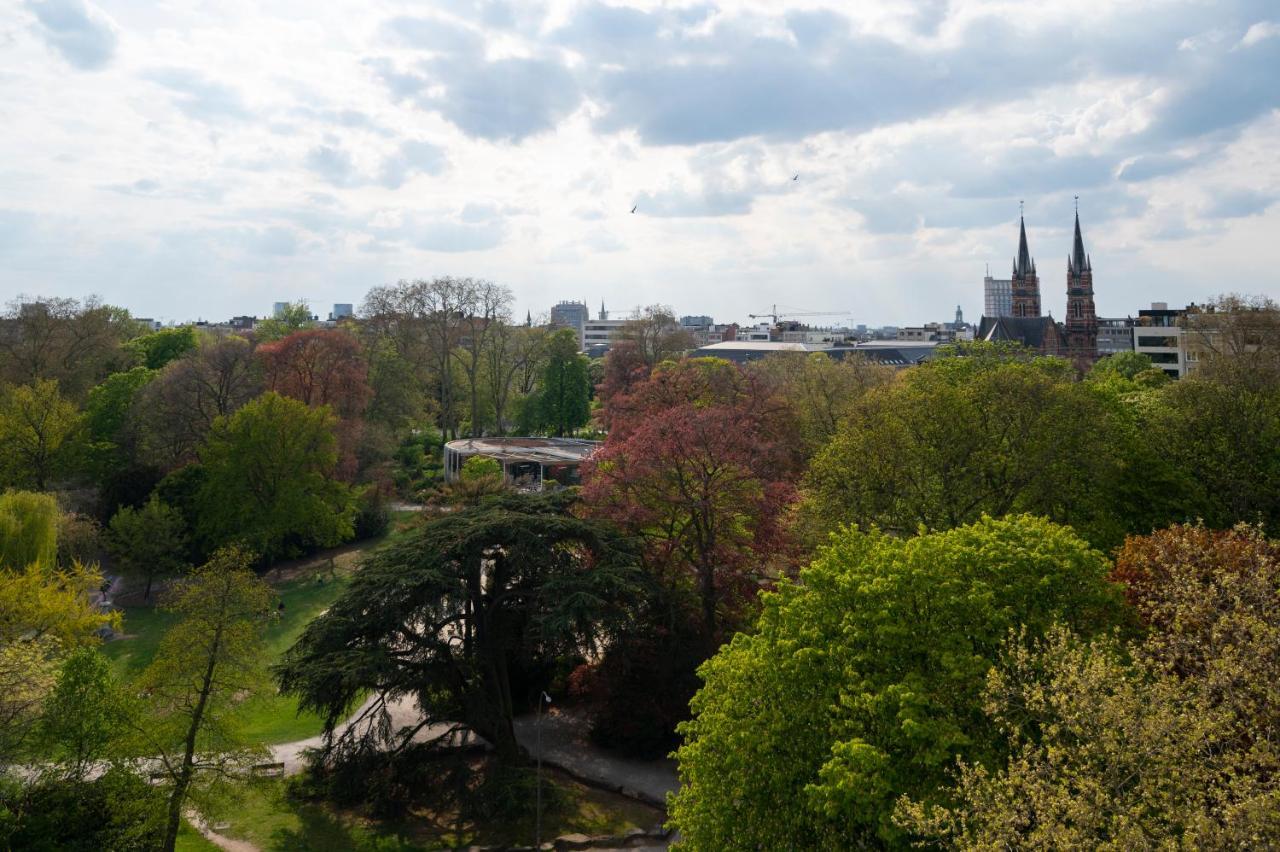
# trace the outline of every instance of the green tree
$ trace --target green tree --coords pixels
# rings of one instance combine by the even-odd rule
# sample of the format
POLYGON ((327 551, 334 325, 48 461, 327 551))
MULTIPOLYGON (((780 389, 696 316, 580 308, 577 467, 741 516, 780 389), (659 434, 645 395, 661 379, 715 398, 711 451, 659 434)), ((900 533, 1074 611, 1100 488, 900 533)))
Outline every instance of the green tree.
POLYGON ((327 406, 311 409, 304 403, 268 391, 232 415, 216 419, 200 455, 206 475, 197 500, 203 537, 216 544, 241 540, 271 560, 301 546, 333 546, 353 535, 354 502, 349 488, 334 477, 338 457, 334 427, 336 421, 327 406))
POLYGON ((303 299, 286 305, 277 315, 256 323, 254 327, 254 337, 261 343, 279 340, 297 331, 314 327, 314 322, 308 302, 303 299))
POLYGON ((822 353, 799 355, 795 353, 779 353, 750 364, 748 369, 761 375, 765 383, 773 388, 778 397, 790 406, 800 439, 804 442, 806 458, 811 456, 835 436, 842 422, 859 399, 872 389, 888 384, 895 375, 893 368, 873 363, 859 356, 850 355, 838 360, 822 353))
POLYGON ((869 391, 851 410, 832 441, 814 458, 805 480, 804 520, 809 527, 823 533, 841 523, 874 524, 890 532, 909 534, 919 527, 946 529, 974 521, 984 513, 996 516, 1027 510, 1073 526, 1098 546, 1113 546, 1123 540, 1125 519, 1115 517, 1108 500, 1125 470, 1118 455, 1113 400, 1076 381, 1067 362, 980 349, 968 356, 941 358, 903 373, 895 383, 869 391))
POLYGON ((537 409, 540 427, 561 437, 588 423, 590 390, 586 357, 579 353, 576 333, 570 329, 560 329, 547 338, 547 354, 539 393, 537 409))
POLYGON ((118 747, 132 718, 128 700, 113 676, 108 661, 95 648, 81 647, 63 661, 54 688, 43 703, 38 735, 46 753, 60 768, 60 777, 73 782, 84 781, 97 762, 119 756, 118 747))
POLYGON ((157 755, 157 765, 171 781, 163 849, 173 852, 184 804, 195 789, 232 778, 263 753, 261 748, 243 739, 241 717, 247 699, 262 690, 266 684, 264 634, 274 595, 270 588, 250 572, 253 554, 235 547, 221 550, 176 586, 165 606, 181 619, 164 635, 154 660, 138 681, 146 697, 144 724, 139 732, 147 754, 157 755))
POLYGON ((895 799, 904 794, 932 802, 958 756, 982 762, 1003 756, 1003 739, 982 712, 982 684, 1009 630, 1023 624, 1036 637, 1058 620, 1087 633, 1115 623, 1123 606, 1117 589, 1107 582, 1108 563, 1068 528, 1025 516, 1003 520, 984 519, 956 529, 906 539, 849 529, 835 535, 795 584, 782 580, 776 592, 765 594, 756 632, 739 634, 699 671, 706 683, 691 703, 695 718, 680 727, 685 741, 677 753, 682 786, 670 801, 671 820, 690 849, 811 848, 859 848, 903 839, 890 821, 895 799))
POLYGON ((124 507, 117 512, 110 522, 109 546, 113 556, 124 572, 145 579, 144 601, 148 599, 154 579, 179 574, 187 565, 186 558, 189 546, 185 520, 180 512, 164 503, 155 494, 139 509, 124 507))
POLYGON ((57 380, 38 380, 33 384, 0 389, 0 473, 8 483, 44 490, 50 478, 68 468, 82 425, 82 418, 75 405, 60 395, 57 380))
POLYGON ((1214 370, 1204 376, 1194 375, 1164 387, 1144 412, 1145 437, 1155 453, 1160 453, 1176 473, 1179 511, 1163 522, 1203 520, 1212 527, 1227 528, 1240 521, 1262 522, 1270 534, 1280 533, 1280 455, 1274 450, 1280 443, 1280 382, 1270 386, 1262 381, 1262 375, 1244 370, 1227 356, 1216 358, 1214 370))
POLYGON ((498 764, 509 767, 525 761, 513 732, 512 717, 532 697, 518 694, 512 671, 588 650, 607 637, 611 617, 622 614, 634 593, 637 557, 628 543, 604 523, 579 519, 569 512, 572 495, 542 495, 511 495, 432 519, 408 537, 374 553, 340 599, 307 627, 278 670, 282 690, 299 695, 301 706, 321 713, 330 734, 369 690, 377 697, 361 722, 340 733, 338 757, 358 751, 374 740, 402 745, 427 723, 461 723, 493 745, 498 764), (413 696, 422 710, 426 721, 403 732, 391 729, 386 705, 403 696, 413 696))
POLYGON ((182 327, 163 329, 141 336, 129 342, 127 348, 138 355, 144 367, 151 370, 158 370, 196 348, 197 342, 195 330, 191 325, 182 327))
POLYGON ((86 404, 85 421, 91 465, 100 481, 109 477, 112 472, 132 462, 137 454, 139 439, 136 419, 133 415, 133 406, 139 392, 154 379, 156 371, 147 367, 136 367, 127 371, 112 374, 90 390, 86 404))

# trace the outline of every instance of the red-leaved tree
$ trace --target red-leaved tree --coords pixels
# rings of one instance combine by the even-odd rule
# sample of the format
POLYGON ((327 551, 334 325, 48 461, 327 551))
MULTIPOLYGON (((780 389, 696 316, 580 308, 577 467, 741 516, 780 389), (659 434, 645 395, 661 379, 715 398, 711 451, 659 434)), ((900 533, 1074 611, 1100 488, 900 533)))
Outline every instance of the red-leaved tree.
POLYGON ((757 378, 719 359, 691 359, 658 367, 649 378, 611 396, 603 411, 611 429, 604 447, 584 466, 584 503, 592 513, 609 518, 648 540, 647 558, 654 571, 668 584, 692 590, 698 602, 707 639, 714 642, 725 622, 734 623, 763 581, 789 568, 790 549, 780 520, 792 501, 797 449, 788 439, 787 410, 757 378))
POLYGON ((256 353, 261 363, 265 388, 298 400, 312 407, 328 405, 338 417, 337 436, 339 451, 338 476, 348 480, 353 479, 357 468, 356 449, 363 433, 363 417, 371 395, 368 379, 368 366, 360 342, 345 330, 302 330, 258 347, 256 353))

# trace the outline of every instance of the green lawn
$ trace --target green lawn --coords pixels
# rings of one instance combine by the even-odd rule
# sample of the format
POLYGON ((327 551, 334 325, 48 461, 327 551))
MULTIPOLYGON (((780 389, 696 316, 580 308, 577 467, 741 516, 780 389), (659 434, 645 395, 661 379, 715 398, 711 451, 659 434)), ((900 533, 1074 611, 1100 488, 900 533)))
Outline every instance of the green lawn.
MULTIPOLYGON (((252 843, 265 852, 291 850, 349 850, 389 852, 408 850, 454 848, 471 845, 531 845, 536 829, 532 817, 513 824, 488 826, 455 838, 451 830, 440 827, 451 823, 424 812, 394 821, 373 821, 354 813, 341 811, 318 802, 298 802, 285 795, 286 783, 278 780, 256 786, 224 814, 214 815, 215 820, 228 823, 222 834, 252 843)), ((587 787, 557 772, 546 770, 547 783, 556 786, 565 805, 556 812, 543 814, 543 841, 573 832, 590 835, 621 834, 632 828, 654 829, 665 816, 658 810, 619 796, 587 787)))
POLYGON ((176 852, 217 852, 218 847, 202 835, 183 818, 175 847, 176 852))
MULTIPOLYGON (((348 576, 339 575, 336 579, 318 574, 324 579, 321 584, 311 575, 275 587, 286 608, 279 618, 273 618, 265 636, 269 661, 274 663, 296 639, 308 623, 333 603, 349 582, 348 576)), ((164 631, 174 622, 176 616, 153 607, 128 607, 123 610, 123 630, 126 637, 103 644, 102 650, 112 663, 117 675, 126 680, 137 676, 153 659, 164 631)), ((311 713, 298 714, 296 699, 290 696, 271 695, 255 699, 245 706, 245 735, 250 739, 269 744, 294 741, 321 733, 321 718, 311 713)))

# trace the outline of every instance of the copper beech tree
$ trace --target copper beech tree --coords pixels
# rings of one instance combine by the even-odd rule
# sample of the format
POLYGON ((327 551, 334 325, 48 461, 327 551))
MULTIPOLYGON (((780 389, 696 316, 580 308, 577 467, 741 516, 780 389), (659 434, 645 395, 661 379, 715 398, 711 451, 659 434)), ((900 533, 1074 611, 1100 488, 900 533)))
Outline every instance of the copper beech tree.
POLYGON ((794 493, 790 483, 797 460, 794 444, 788 440, 787 408, 775 400, 766 385, 734 365, 718 359, 699 358, 661 365, 648 379, 610 397, 604 410, 612 425, 607 442, 584 468, 584 503, 594 512, 647 539, 646 557, 651 569, 669 583, 692 592, 700 607, 706 638, 714 639, 727 622, 735 622, 763 579, 785 568, 788 549, 780 520, 794 493))
POLYGON ((368 366, 360 341, 344 330, 300 330, 280 339, 259 346, 255 352, 261 364, 265 388, 300 401, 311 407, 329 406, 338 419, 336 432, 339 448, 338 475, 348 481, 354 478, 357 466, 356 451, 363 429, 363 417, 371 396, 368 380, 368 366))

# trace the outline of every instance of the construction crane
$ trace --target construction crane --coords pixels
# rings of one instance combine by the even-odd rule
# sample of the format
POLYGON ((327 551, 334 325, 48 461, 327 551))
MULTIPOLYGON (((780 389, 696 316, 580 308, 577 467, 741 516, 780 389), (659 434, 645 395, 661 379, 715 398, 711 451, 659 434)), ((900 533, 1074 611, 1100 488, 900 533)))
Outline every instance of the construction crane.
POLYGON ((772 319, 774 326, 778 325, 780 316, 787 318, 822 316, 848 316, 850 312, 844 311, 809 311, 789 312, 780 315, 776 304, 772 306, 772 312, 757 314, 752 313, 747 316, 753 319, 768 317, 772 319))

